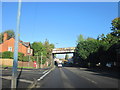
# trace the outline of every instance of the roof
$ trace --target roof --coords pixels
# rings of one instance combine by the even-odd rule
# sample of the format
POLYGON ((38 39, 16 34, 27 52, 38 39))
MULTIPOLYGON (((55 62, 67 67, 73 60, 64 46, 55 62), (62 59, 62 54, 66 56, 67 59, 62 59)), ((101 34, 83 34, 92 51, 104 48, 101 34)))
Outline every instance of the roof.
MULTIPOLYGON (((24 42, 21 40, 18 41, 24 45, 24 46, 28 47, 30 44, 30 42, 24 42)), ((3 42, 0 42, 1 45, 3 42)), ((13 36, 12 38, 15 39, 13 36)), ((8 38, 7 40, 9 40, 8 38)), ((10 39, 11 39, 11 38, 10 38, 10 39)))
POLYGON ((30 42, 24 42, 21 40, 18 41, 24 45, 24 46, 28 47, 30 44, 30 42))

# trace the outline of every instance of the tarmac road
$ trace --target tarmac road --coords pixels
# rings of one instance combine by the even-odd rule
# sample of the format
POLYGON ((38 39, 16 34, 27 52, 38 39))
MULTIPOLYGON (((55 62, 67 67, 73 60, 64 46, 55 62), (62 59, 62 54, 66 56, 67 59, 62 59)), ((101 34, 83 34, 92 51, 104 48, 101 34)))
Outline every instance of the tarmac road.
POLYGON ((95 72, 87 71, 83 69, 71 67, 67 67, 59 68, 56 67, 53 71, 46 76, 43 80, 38 81, 36 88, 118 88, 118 80, 117 78, 107 77, 107 75, 104 75, 108 73, 99 73, 95 72))
MULTIPOLYGON (((108 74, 110 73, 102 72, 97 72, 91 71, 87 69, 83 68, 70 67, 66 67, 58 68, 56 67, 42 79, 39 82, 40 77, 44 76, 50 69, 42 69, 44 70, 39 69, 29 70, 31 69, 25 70, 23 68, 22 72, 21 70, 18 70, 18 76, 19 74, 18 80, 18 84, 17 88, 27 88, 35 81, 33 80, 37 81, 37 83, 35 87, 32 88, 118 88, 118 80, 120 79, 113 77, 107 77, 112 75, 108 74)), ((7 69, 2 71, 2 88, 10 88, 11 86, 11 79, 12 71, 11 69, 7 69)))

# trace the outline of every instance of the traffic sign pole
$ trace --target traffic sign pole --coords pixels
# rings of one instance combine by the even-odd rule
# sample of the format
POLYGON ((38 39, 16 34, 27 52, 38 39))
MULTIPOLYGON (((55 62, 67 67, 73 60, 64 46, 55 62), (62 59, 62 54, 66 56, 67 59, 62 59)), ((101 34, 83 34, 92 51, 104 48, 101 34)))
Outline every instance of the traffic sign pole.
POLYGON ((15 38, 14 49, 14 58, 12 72, 12 77, 11 84, 11 88, 14 88, 15 89, 17 85, 17 72, 18 58, 18 49, 19 39, 19 35, 20 21, 20 16, 21 4, 21 0, 19 0, 18 6, 18 10, 17 23, 15 34, 15 38))

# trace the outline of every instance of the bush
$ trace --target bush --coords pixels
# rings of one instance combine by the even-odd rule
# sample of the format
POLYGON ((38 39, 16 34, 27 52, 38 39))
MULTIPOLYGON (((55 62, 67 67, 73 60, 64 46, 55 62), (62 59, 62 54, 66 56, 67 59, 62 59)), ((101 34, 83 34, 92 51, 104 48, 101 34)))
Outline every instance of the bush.
MULTIPOLYGON (((6 58, 13 59, 14 57, 14 53, 10 51, 6 51, 2 53, 0 53, 0 58, 6 58), (1 56, 1 54, 2 54, 2 55, 1 56)), ((18 60, 20 61, 24 60, 23 59, 24 54, 19 52, 18 55, 18 60)))
POLYGON ((2 58, 6 58, 13 59, 13 52, 7 51, 6 51, 2 53, 2 58))
POLYGON ((23 56, 23 60, 21 61, 25 62, 28 62, 29 60, 29 56, 23 56))
POLYGON ((24 54, 20 52, 18 54, 18 60, 20 61, 24 60, 23 59, 24 54))

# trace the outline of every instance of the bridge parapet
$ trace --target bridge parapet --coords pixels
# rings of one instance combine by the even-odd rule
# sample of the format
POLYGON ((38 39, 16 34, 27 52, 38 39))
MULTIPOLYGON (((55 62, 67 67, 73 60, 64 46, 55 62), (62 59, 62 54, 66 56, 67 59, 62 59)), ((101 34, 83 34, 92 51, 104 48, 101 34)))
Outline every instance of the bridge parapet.
POLYGON ((52 53, 54 54, 55 53, 74 53, 75 47, 72 47, 68 48, 57 48, 53 49, 52 53))

